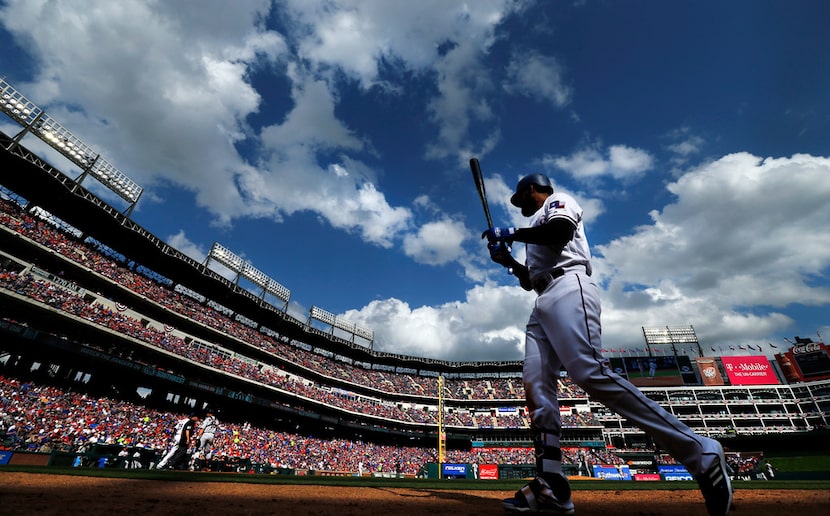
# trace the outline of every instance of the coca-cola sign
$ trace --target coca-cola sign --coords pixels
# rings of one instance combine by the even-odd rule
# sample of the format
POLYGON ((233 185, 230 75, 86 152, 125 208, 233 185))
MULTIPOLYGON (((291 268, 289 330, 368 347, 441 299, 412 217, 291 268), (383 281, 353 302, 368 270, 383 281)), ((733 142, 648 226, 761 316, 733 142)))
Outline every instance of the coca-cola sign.
POLYGON ((808 344, 795 346, 792 349, 793 354, 802 354, 820 351, 823 349, 823 344, 819 343, 810 343, 808 344))

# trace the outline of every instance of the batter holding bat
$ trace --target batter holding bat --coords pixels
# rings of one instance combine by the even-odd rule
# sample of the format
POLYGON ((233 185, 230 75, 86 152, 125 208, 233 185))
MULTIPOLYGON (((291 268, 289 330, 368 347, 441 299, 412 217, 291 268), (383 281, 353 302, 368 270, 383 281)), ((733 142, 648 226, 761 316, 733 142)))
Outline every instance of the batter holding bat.
MULTIPOLYGON (((573 197, 561 192, 555 192, 549 178, 541 174, 532 174, 521 178, 510 201, 530 220, 527 228, 493 227, 488 218, 489 227, 483 234, 493 261, 510 269, 524 289, 535 291, 538 296, 526 327, 526 335, 523 380, 534 439, 537 476, 502 504, 507 511, 520 513, 573 514, 574 510, 569 483, 563 473, 560 440, 561 419, 557 394, 560 367, 564 366, 572 380, 587 392, 592 399, 599 401, 648 433, 660 447, 666 450, 696 478, 710 515, 724 516, 731 510, 733 493, 722 446, 715 440, 699 435, 612 370, 607 359, 602 356, 599 289, 592 278, 591 256, 583 222, 583 211, 573 197), (510 253, 513 242, 526 243, 526 264, 520 264, 510 253)), ((478 164, 470 162, 475 177, 478 164)), ((482 183, 479 192, 486 206, 482 183)))

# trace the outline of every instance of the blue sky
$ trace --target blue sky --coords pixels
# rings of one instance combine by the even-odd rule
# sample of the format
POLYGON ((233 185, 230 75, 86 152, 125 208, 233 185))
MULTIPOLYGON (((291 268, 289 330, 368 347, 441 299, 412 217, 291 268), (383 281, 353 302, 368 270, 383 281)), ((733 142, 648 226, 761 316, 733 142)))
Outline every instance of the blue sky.
MULTIPOLYGON (((145 189, 132 218, 170 244, 201 261, 217 241, 292 291, 289 312, 303 319, 314 305, 375 332, 375 350, 455 360, 521 359, 524 324, 535 299, 489 259, 479 236, 486 223, 466 163, 474 155, 481 160, 493 216, 499 226, 525 223, 507 200, 519 176, 541 171, 582 203, 603 298, 604 348, 642 347, 642 326, 693 326, 704 348, 752 344, 769 353, 785 348, 784 338, 829 333, 830 195, 830 4, 823 1, 664 2, 660 1, 379 1, 295 0, 63 2, 8 0, 0 3, 0 75, 145 189)), ((29 135, 23 143, 44 154, 73 178, 81 172, 29 135)), ((90 181, 87 185, 122 209, 124 203, 90 181)), ((15 125, 4 117, 0 129, 15 135, 15 125)))

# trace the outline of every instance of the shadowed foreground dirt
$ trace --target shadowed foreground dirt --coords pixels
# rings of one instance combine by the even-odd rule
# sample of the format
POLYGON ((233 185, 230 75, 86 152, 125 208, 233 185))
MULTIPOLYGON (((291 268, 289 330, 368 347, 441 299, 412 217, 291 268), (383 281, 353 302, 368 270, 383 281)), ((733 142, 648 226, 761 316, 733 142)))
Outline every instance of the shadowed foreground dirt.
MULTIPOLYGON (((182 482, 84 477, 79 476, 0 472, 0 512, 7 514, 81 514, 85 516, 120 514, 144 514, 153 516, 230 514, 237 515, 283 514, 288 515, 381 515, 386 516, 431 515, 475 516, 505 514, 500 505, 501 499, 512 495, 512 491, 479 491, 357 487, 331 487, 205 482, 182 482)), ((706 516, 700 492, 691 490, 671 491, 603 491, 575 490, 574 497, 577 515, 621 516, 625 515, 706 516)), ((735 496, 736 516, 769 516, 830 514, 830 492, 822 490, 741 490, 739 484, 735 496)))

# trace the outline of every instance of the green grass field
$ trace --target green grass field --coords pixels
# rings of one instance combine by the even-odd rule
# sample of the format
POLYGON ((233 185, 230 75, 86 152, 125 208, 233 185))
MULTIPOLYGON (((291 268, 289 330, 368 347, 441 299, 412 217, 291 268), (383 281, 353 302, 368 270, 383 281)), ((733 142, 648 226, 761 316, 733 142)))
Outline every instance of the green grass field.
POLYGON ((775 469, 784 472, 830 472, 830 455, 818 456, 791 456, 780 455, 776 456, 767 456, 767 460, 773 465, 775 469))

